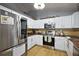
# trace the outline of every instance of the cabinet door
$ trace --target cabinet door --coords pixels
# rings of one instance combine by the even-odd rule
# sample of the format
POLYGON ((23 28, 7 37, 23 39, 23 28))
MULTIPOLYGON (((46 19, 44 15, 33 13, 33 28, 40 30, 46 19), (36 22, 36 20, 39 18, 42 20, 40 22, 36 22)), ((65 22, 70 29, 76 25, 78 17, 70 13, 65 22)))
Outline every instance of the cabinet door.
POLYGON ((58 18, 54 18, 55 26, 57 28, 61 28, 60 19, 60 17, 56 17, 58 18))
POLYGON ((35 44, 42 45, 43 45, 42 35, 35 35, 28 37, 27 42, 27 49, 29 49, 35 45, 35 44))
POLYGON ((38 28, 39 26, 39 22, 38 21, 34 21, 33 28, 38 28))
POLYGON ((79 12, 77 12, 73 14, 72 17, 72 27, 75 28, 79 28, 79 12))
POLYGON ((35 41, 36 39, 35 43, 36 41, 36 44, 41 45, 43 45, 42 35, 37 35, 35 41))
POLYGON ((25 44, 23 44, 19 46, 13 48, 13 56, 20 56, 25 53, 25 44))
POLYGON ((37 41, 36 36, 37 35, 33 35, 31 38, 32 45, 31 43, 32 47, 36 44, 36 39, 37 41))
POLYGON ((71 16, 65 16, 61 17, 60 21, 61 23, 61 28, 72 28, 72 21, 71 16))
POLYGON ((27 40, 27 49, 30 49, 32 46, 31 37, 28 37, 27 40))
POLYGON ((65 40, 61 37, 55 37, 55 49, 64 50, 65 50, 65 46, 64 48, 65 44, 64 45, 65 40))
POLYGON ((56 28, 72 28, 72 21, 71 16, 62 16, 64 17, 59 17, 55 18, 55 21, 54 21, 56 24, 56 28))
POLYGON ((67 55, 73 56, 73 44, 69 39, 69 54, 67 55))
POLYGON ((76 28, 79 28, 79 11, 78 14, 76 16, 75 25, 76 23, 76 28))
POLYGON ((65 49, 67 53, 68 50, 68 40, 65 40, 65 49))
POLYGON ((65 25, 64 21, 64 17, 57 17, 56 19, 55 17, 56 28, 64 28, 64 23, 65 25))
POLYGON ((38 41, 39 45, 43 45, 43 39, 42 41, 43 36, 38 36, 38 41))
POLYGON ((27 22, 27 27, 29 28, 33 28, 34 26, 35 21, 31 19, 28 19, 27 22))
POLYGON ((66 17, 66 21, 65 25, 66 27, 64 28, 72 28, 72 16, 68 16, 66 17))
POLYGON ((35 20, 37 21, 34 21, 33 26, 33 28, 44 28, 43 23, 44 25, 43 21, 39 20, 35 20))
POLYGON ((34 45, 34 39, 32 35, 31 40, 31 47, 35 46, 34 45))

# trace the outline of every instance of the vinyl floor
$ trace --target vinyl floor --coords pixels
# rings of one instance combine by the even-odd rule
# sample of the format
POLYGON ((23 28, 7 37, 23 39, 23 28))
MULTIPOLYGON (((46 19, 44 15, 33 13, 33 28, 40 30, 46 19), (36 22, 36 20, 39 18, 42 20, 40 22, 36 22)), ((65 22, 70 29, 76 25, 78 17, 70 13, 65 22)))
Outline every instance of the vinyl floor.
POLYGON ((66 56, 67 55, 66 52, 54 49, 53 49, 43 46, 35 45, 37 46, 32 47, 29 51, 28 49, 27 56, 66 56))

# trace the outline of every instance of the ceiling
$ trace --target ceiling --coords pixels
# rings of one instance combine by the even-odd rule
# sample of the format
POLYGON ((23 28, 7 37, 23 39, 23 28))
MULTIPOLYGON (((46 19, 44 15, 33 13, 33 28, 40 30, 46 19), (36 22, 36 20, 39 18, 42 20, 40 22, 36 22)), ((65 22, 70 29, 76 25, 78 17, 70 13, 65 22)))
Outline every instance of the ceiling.
POLYGON ((2 5, 9 8, 21 13, 26 14, 30 16, 35 19, 38 19, 48 17, 57 15, 58 16, 62 16, 69 15, 78 10, 78 6, 79 4, 75 3, 45 3, 45 8, 42 10, 37 10, 33 7, 33 3, 0 3, 2 5))

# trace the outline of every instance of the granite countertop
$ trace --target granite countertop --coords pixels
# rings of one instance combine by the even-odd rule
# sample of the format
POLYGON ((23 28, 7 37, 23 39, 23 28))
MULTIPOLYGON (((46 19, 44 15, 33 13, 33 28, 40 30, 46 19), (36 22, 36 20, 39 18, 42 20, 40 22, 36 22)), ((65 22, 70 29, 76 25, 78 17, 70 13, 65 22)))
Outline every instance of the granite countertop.
MULTIPOLYGON (((77 39, 79 39, 79 36, 75 36, 67 35, 56 35, 54 36, 63 37, 69 37, 77 39)), ((34 35, 47 35, 45 34, 28 34, 28 37, 34 35)), ((50 35, 52 35, 51 33, 50 35)))
POLYGON ((72 38, 69 40, 71 40, 76 48, 79 48, 79 38, 72 38))

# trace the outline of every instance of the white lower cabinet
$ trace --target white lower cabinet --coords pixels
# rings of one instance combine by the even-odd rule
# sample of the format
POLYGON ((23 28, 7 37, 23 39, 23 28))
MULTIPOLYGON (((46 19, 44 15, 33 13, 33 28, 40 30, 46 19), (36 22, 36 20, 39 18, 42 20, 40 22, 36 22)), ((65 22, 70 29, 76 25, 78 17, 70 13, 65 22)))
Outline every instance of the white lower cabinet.
POLYGON ((69 39, 68 42, 68 48, 67 52, 68 56, 73 56, 73 44, 69 39))
MULTIPOLYGON (((55 37, 55 49, 62 50, 62 51, 66 51, 67 53, 67 55, 72 56, 73 54, 73 43, 67 39, 70 39, 66 37, 55 37)), ((43 36, 41 35, 35 35, 28 37, 27 42, 27 48, 28 50, 36 44, 39 45, 43 45, 43 36)))
POLYGON ((65 42, 65 49, 68 54, 68 44, 69 46, 68 41, 67 39, 65 42))
POLYGON ((42 40, 43 36, 41 35, 37 35, 39 36, 35 36, 37 37, 36 40, 36 44, 39 45, 43 45, 43 38, 42 40))
POLYGON ((18 46, 17 46, 13 48, 13 56, 20 56, 25 53, 25 44, 23 44, 18 46))
POLYGON ((41 45, 43 45, 42 35, 34 35, 27 38, 27 48, 28 50, 36 44, 41 45))
POLYGON ((66 43, 65 48, 68 56, 73 56, 73 44, 70 40, 66 40, 65 43, 66 43))
POLYGON ((63 37, 55 37, 55 49, 66 51, 68 56, 73 56, 73 45, 72 41, 68 40, 69 39, 71 38, 63 37))
POLYGON ((31 36, 27 38, 27 49, 30 49, 34 44, 34 40, 33 36, 31 36))
POLYGON ((55 49, 66 51, 65 46, 66 45, 65 42, 67 39, 66 37, 55 37, 55 49))

